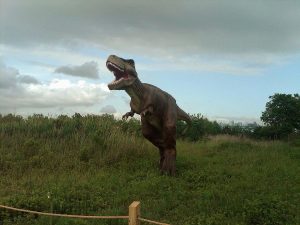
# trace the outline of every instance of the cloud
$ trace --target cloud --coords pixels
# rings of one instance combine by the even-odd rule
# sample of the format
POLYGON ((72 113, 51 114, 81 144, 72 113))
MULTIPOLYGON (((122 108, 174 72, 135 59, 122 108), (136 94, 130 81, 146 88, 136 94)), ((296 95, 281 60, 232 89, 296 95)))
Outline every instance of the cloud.
POLYGON ((19 77, 18 75, 18 80, 20 83, 31 84, 39 84, 40 82, 35 78, 29 75, 20 75, 19 77))
POLYGON ((13 110, 31 108, 29 109, 50 108, 83 107, 89 107, 100 103, 110 95, 110 91, 108 90, 107 85, 103 83, 95 84, 80 80, 73 82, 63 79, 53 79, 49 82, 43 84, 33 77, 28 75, 20 75, 18 70, 6 66, 0 62, 0 113, 10 112, 13 110))
POLYGON ((15 86, 17 81, 18 72, 17 70, 12 68, 7 68, 0 60, 0 89, 7 89, 15 86))
POLYGON ((76 49, 68 49, 64 47, 60 46, 44 46, 34 47, 30 49, 30 51, 26 48, 21 48, 17 46, 8 46, 0 43, 0 58, 2 53, 3 58, 9 58, 16 59, 32 67, 38 68, 38 73, 49 73, 52 77, 54 71, 62 65, 69 65, 69 67, 74 67, 74 65, 81 66, 83 61, 88 63, 93 62, 97 64, 96 68, 97 68, 99 74, 105 75, 109 74, 107 69, 105 65, 106 61, 106 56, 105 58, 95 55, 83 54, 80 50, 76 49))
POLYGON ((72 82, 68 80, 54 79, 50 83, 46 84, 32 84, 24 86, 17 87, 16 92, 2 92, 0 98, 0 104, 1 108, 24 108, 28 107, 37 108, 60 107, 85 106, 91 106, 100 102, 106 98, 110 94, 105 84, 90 84, 84 81, 72 82), (22 89, 22 95, 18 95, 18 90, 22 89))
POLYGON ((84 81, 80 80, 76 82, 72 82, 68 80, 60 79, 53 79, 49 84, 32 85, 28 86, 27 91, 28 96, 30 96, 33 98, 27 103, 22 103, 22 105, 30 107, 61 107, 84 106, 90 106, 99 103, 109 95, 109 92, 105 84, 90 84, 84 81))
POLYGON ((62 2, 58 0, 46 1, 31 0, 18 2, 7 0, 1 0, 1 16, 0 29, 2 33, 1 41, 8 45, 28 46, 33 45, 60 45, 73 47, 87 43, 91 45, 121 51, 131 55, 139 53, 145 56, 161 56, 159 57, 190 55, 217 54, 221 55, 236 54, 242 55, 253 54, 291 54, 299 51, 300 47, 299 39, 300 35, 300 2, 292 0, 280 1, 250 1, 230 0, 226 1, 194 0, 186 1, 174 0, 171 7, 169 1, 162 1, 132 0, 127 1, 117 0, 108 1, 104 0, 78 1, 67 0, 62 2))
POLYGON ((28 75, 21 75, 18 70, 14 68, 8 67, 1 61, 0 62, 0 89, 9 89, 17 87, 19 83, 34 84, 38 84, 39 82, 35 77, 28 75))
MULTIPOLYGON (((138 66, 139 69, 145 71, 174 71, 176 72, 180 71, 209 72, 214 72, 235 75, 251 75, 260 74, 264 69, 267 66, 271 63, 271 59, 265 61, 261 60, 257 62, 258 59, 253 58, 247 60, 248 64, 240 61, 215 59, 211 59, 210 61, 202 59, 198 57, 192 58, 181 58, 165 59, 163 62, 159 61, 152 62, 148 64, 142 64, 138 66), (248 62, 252 62, 251 64, 248 62)), ((272 57, 272 63, 278 63, 277 60, 279 59, 272 57)), ((280 63, 284 62, 283 58, 280 63)), ((265 59, 268 56, 264 56, 265 59)))
POLYGON ((100 112, 104 113, 113 114, 117 112, 114 106, 111 105, 107 105, 101 108, 100 112))
POLYGON ((99 78, 98 71, 98 65, 96 62, 92 61, 91 62, 87 62, 79 66, 62 66, 55 69, 55 73, 61 73, 67 75, 82 77, 90 78, 95 79, 99 78))
POLYGON ((299 53, 300 47, 300 1, 289 0, 283 1, 264 1, 256 0, 250 1, 230 0, 226 1, 194 0, 187 1, 173 0, 171 8, 168 1, 164 0, 159 2, 142 0, 130 0, 126 1, 118 0, 107 1, 103 0, 78 1, 66 0, 62 2, 58 0, 46 1, 31 0, 15 2, 8 0, 2 0, 0 12, 0 28, 1 32, 0 51, 7 50, 3 55, 10 54, 15 49, 30 60, 30 55, 37 54, 35 58, 37 65, 47 66, 49 70, 68 75, 95 79, 99 78, 99 73, 106 74, 105 61, 102 54, 96 55, 100 52, 119 54, 125 57, 134 57, 138 63, 138 68, 170 70, 198 71, 234 74, 262 74, 270 65, 281 63, 294 53, 299 53))

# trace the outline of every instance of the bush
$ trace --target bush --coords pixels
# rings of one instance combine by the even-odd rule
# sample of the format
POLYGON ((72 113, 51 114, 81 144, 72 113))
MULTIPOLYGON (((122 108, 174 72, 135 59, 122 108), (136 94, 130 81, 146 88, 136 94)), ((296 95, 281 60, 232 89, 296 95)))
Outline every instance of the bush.
POLYGON ((199 140, 203 138, 204 136, 213 135, 220 133, 221 133, 221 127, 218 123, 214 121, 212 122, 205 118, 200 114, 195 114, 197 115, 190 115, 191 119, 191 124, 186 133, 182 133, 188 125, 186 124, 182 121, 177 121, 177 138, 182 138, 187 139, 194 142, 199 140))

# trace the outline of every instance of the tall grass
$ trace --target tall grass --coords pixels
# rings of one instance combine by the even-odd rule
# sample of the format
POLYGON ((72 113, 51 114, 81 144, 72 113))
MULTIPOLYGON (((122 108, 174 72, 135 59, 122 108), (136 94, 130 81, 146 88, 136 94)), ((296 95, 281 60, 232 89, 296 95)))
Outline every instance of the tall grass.
MULTIPOLYGON (((229 136, 212 136, 197 142, 178 141, 177 177, 161 176, 158 169, 158 151, 140 135, 140 127, 138 121, 134 120, 127 122, 116 120, 110 116, 83 116, 76 114, 72 117, 60 116, 56 119, 37 115, 26 118, 11 116, 0 118, 0 203, 18 207, 41 211, 52 211, 62 213, 110 215, 127 215, 128 205, 135 200, 140 200, 142 204, 142 213, 144 217, 179 225, 216 224, 267 225, 300 224, 299 212, 300 192, 299 164, 300 148, 281 142, 261 142, 229 136)), ((35 224, 50 224, 49 218, 0 210, 0 224, 35 224)), ((51 224, 128 224, 123 220, 104 220, 92 221, 55 218, 51 224)))

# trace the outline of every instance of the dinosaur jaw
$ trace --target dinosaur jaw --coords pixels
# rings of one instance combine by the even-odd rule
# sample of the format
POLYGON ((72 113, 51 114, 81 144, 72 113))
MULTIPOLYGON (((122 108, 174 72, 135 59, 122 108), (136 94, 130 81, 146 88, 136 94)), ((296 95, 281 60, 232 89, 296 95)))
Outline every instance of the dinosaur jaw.
POLYGON ((115 78, 115 80, 108 84, 108 88, 111 90, 123 90, 134 82, 136 78, 127 74, 124 69, 117 65, 111 62, 107 62, 107 68, 114 74, 115 78))
POLYGON ((124 90, 128 87, 133 84, 136 78, 130 78, 130 76, 126 75, 126 77, 122 77, 118 79, 117 77, 117 75, 115 80, 108 84, 108 88, 111 90, 124 90))

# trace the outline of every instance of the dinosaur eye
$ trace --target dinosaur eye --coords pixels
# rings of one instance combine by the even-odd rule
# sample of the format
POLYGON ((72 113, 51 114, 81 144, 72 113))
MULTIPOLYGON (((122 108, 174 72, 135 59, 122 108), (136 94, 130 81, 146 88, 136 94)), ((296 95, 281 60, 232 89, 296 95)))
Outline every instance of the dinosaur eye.
POLYGON ((126 61, 128 62, 128 63, 134 67, 135 67, 135 63, 133 59, 130 59, 126 61))

